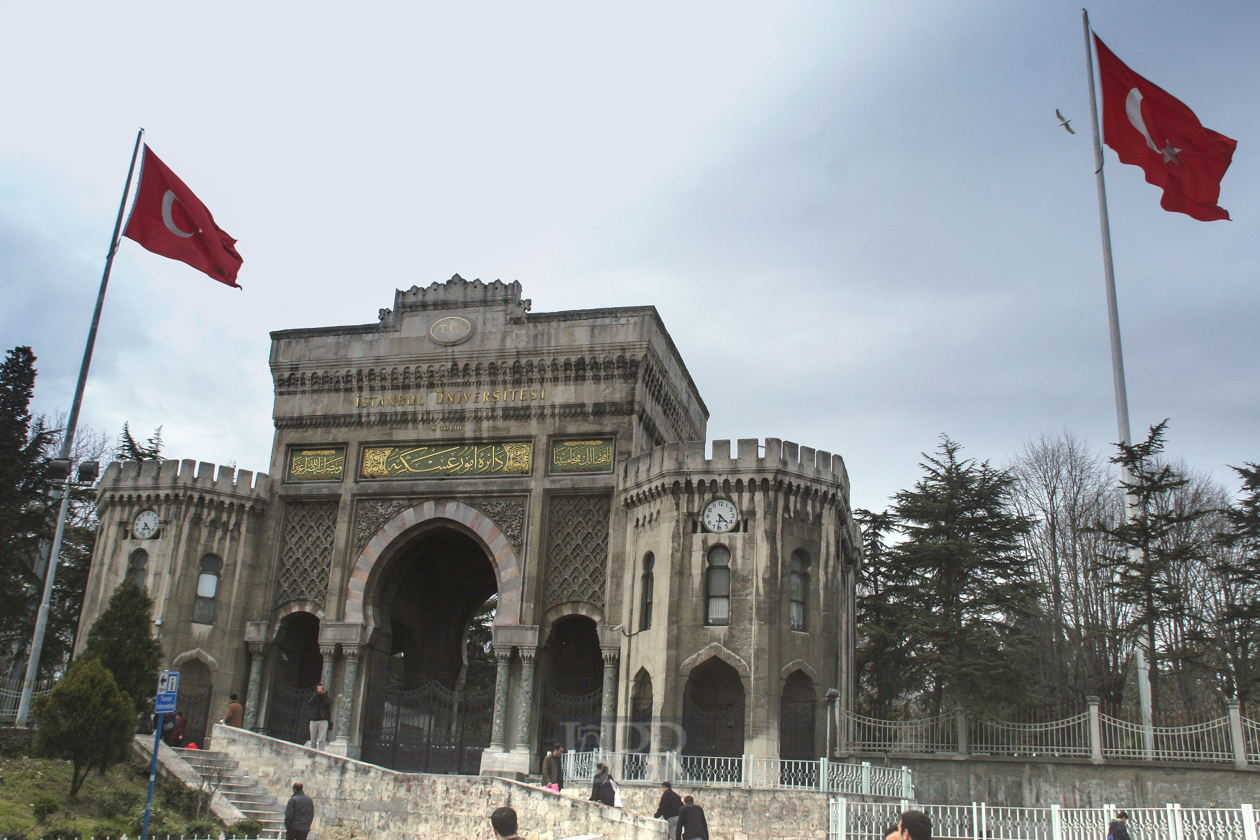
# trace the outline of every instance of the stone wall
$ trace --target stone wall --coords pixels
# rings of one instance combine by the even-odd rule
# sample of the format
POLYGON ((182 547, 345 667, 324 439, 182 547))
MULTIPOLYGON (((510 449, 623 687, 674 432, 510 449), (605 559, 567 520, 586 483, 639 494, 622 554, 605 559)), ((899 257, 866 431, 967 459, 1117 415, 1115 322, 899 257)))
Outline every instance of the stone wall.
POLYGON ((936 804, 968 804, 981 801, 991 806, 1046 807, 1056 803, 1064 807, 1099 807, 1109 804, 1133 807, 1161 807, 1168 803, 1178 803, 1186 807, 1238 807, 1241 803, 1260 804, 1260 768, 1245 770, 1190 767, 1162 767, 1109 763, 1105 765, 1041 761, 1035 763, 1016 760, 895 759, 896 766, 909 765, 913 772, 915 795, 918 802, 936 804))
MULTIPOLYGON (((828 796, 822 793, 797 792, 732 788, 691 788, 679 785, 676 789, 680 796, 692 795, 705 812, 711 836, 714 840, 827 840, 828 796)), ((655 813, 661 793, 660 786, 627 783, 620 786, 625 808, 649 816, 655 813)), ((589 797, 589 790, 583 788, 582 793, 589 797)))
POLYGON ((292 782, 301 781, 315 803, 316 818, 312 833, 320 840, 348 840, 353 837, 377 840, 483 840, 492 836, 488 817, 495 807, 506 805, 516 809, 523 833, 532 840, 552 840, 585 834, 602 835, 620 840, 664 840, 663 822, 631 812, 621 811, 516 782, 489 777, 400 773, 237 729, 216 725, 214 732, 215 749, 231 756, 244 770, 283 804, 291 793, 292 782))

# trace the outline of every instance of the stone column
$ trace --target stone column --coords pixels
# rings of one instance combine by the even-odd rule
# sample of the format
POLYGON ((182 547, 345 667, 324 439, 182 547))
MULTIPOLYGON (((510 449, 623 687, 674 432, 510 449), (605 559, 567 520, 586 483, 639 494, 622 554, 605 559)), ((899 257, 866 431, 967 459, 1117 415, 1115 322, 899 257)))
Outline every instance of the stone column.
POLYGON ((336 741, 345 744, 345 749, 350 750, 349 742, 357 681, 357 667, 361 649, 360 645, 342 645, 342 654, 345 664, 341 691, 338 699, 336 741))
POLYGON ((1236 698, 1229 698, 1228 703, 1228 714, 1230 735, 1233 748, 1235 766, 1240 769, 1248 769, 1245 735, 1241 716, 1240 701, 1236 698))
POLYGON ((320 683, 324 685, 326 689, 331 691, 333 676, 333 670, 335 662, 336 645, 327 644, 329 645, 319 645, 319 650, 322 657, 322 667, 320 683))
POLYGON ((606 649, 602 651, 603 657, 603 680, 601 714, 600 748, 601 752, 612 752, 614 748, 614 742, 617 677, 619 657, 619 650, 610 650, 606 649))
POLYGON ((491 740, 489 748, 493 750, 506 750, 505 739, 508 685, 510 670, 511 648, 494 647, 493 651, 496 661, 496 675, 491 740))
POLYGON ((264 656, 266 645, 262 642, 248 642, 248 648, 250 655, 250 669, 243 725, 246 730, 254 730, 257 724, 259 707, 261 700, 261 685, 264 656))
POLYGON ((531 737, 530 726, 533 711, 532 706, 533 696, 534 668, 536 649, 519 648, 519 652, 522 663, 517 725, 517 737, 514 749, 529 754, 531 737))
POLYGON ((1091 755, 1091 762, 1098 765, 1103 763, 1103 752, 1100 707, 1100 699, 1096 696, 1087 696, 1088 725, 1089 729, 1088 733, 1091 755))

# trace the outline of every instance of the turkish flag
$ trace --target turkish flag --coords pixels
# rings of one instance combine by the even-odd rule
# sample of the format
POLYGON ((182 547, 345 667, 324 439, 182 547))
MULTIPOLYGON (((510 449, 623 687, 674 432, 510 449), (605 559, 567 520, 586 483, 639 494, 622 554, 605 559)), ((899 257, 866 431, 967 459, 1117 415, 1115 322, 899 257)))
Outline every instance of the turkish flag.
POLYGON ((151 150, 146 143, 136 200, 124 234, 151 252, 186 263, 225 284, 237 288, 236 278, 243 260, 235 248, 236 241, 217 226, 210 212, 192 192, 151 150))
POLYGON ((1105 143, 1116 151, 1121 162, 1141 166, 1148 182, 1164 189, 1161 205, 1165 210, 1184 213, 1200 221, 1230 219, 1228 212, 1217 205, 1221 181, 1232 160, 1236 141, 1204 127, 1186 105, 1128 68, 1094 35, 1103 94, 1103 129, 1105 143))

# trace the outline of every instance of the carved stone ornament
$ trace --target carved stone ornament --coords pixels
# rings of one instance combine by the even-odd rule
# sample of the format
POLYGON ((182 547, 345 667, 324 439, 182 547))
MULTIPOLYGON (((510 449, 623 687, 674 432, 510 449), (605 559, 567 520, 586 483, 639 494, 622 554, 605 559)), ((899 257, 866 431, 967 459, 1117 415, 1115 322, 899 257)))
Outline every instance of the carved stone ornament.
POLYGON ((296 600, 305 600, 324 605, 326 598, 332 554, 338 504, 336 500, 306 502, 292 502, 285 506, 282 550, 277 597, 277 606, 296 600))
MULTIPOLYGON (((457 500, 476 508, 492 520, 509 541, 518 555, 522 550, 526 501, 525 497, 479 497, 475 498, 461 498, 457 500)), ((403 511, 424 501, 419 499, 391 499, 387 500, 362 500, 357 504, 355 527, 355 552, 361 551, 383 525, 403 511)))
POLYGON ((545 608, 570 601, 580 601, 603 608, 605 604, 605 589, 609 535, 610 499, 605 495, 553 497, 549 500, 545 608))

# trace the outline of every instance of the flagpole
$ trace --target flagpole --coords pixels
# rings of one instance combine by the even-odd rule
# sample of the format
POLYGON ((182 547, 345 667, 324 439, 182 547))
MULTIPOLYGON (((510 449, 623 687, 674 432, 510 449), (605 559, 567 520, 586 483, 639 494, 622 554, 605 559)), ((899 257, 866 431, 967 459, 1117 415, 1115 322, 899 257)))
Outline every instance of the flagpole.
MULTIPOLYGON (((1113 379, 1120 442, 1125 445, 1131 444, 1131 435, 1116 291, 1104 173, 1104 157, 1099 123, 1090 25, 1087 10, 1083 10, 1083 23, 1087 60, 1090 106, 1104 265, 1105 285, 1108 311, 1113 379)), ((1149 663, 1145 648, 1153 645, 1153 640, 1145 635, 1136 646, 1139 700, 1146 744, 1145 749, 1148 758, 1153 757, 1152 702, 1149 663)), ((1125 494, 1125 521, 1131 521, 1133 513, 1129 496, 1125 494)), ((1123 471, 1123 479, 1128 482, 1131 478, 1126 467, 1123 471)))
MULTIPOLYGON (((37 616, 28 658, 26 672, 15 723, 16 727, 26 727, 33 692, 39 668, 50 605, 67 520, 74 471, 70 468, 61 489, 60 506, 45 576, 42 598, 37 616)), ((144 132, 142 127, 138 132, 120 204, 85 348, 75 392, 60 450, 59 461, 70 461, 79 415, 113 261, 120 242, 120 234, 128 196, 144 132)))

